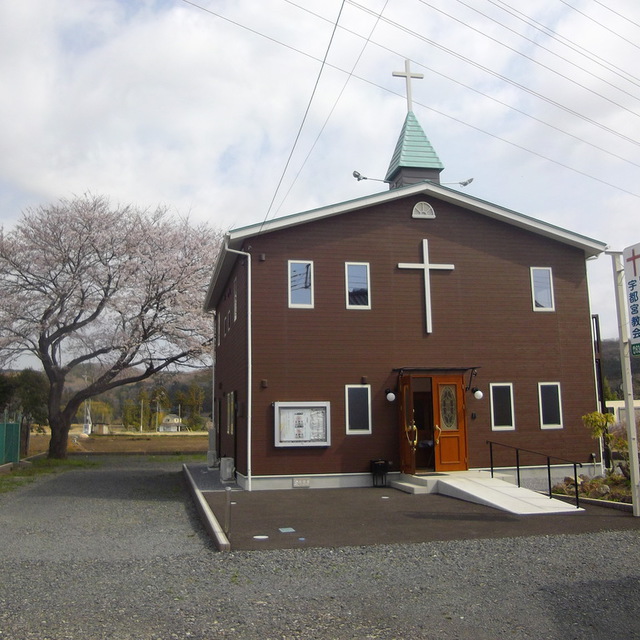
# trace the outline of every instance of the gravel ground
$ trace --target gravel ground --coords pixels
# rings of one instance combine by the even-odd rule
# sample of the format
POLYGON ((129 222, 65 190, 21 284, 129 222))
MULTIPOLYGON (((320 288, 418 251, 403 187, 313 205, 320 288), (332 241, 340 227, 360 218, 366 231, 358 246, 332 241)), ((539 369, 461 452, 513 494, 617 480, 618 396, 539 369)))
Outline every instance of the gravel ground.
POLYGON ((0 639, 23 640, 95 639, 142 640, 231 638, 254 639, 467 639, 526 638, 539 639, 640 638, 640 533, 632 531, 570 536, 547 536, 348 548, 218 553, 207 538, 185 489, 180 462, 153 462, 132 458, 101 458, 101 467, 45 477, 0 498, 0 639))

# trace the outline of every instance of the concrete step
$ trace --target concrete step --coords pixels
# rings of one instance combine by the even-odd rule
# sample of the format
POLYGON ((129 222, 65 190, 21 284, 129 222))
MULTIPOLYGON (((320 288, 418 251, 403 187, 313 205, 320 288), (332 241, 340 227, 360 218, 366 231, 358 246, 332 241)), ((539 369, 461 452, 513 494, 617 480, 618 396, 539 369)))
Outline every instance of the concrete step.
POLYGON ((430 487, 426 485, 422 484, 409 482, 405 481, 395 480, 390 481, 390 486, 395 489, 402 491, 406 493, 415 494, 422 494, 435 493, 435 487, 430 487))

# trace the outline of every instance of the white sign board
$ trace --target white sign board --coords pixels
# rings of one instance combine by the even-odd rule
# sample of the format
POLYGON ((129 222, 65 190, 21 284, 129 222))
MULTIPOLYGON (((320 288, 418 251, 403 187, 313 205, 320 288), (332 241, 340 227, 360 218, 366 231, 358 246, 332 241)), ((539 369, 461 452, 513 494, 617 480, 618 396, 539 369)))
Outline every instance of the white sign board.
POLYGON ((625 292, 630 323, 629 332, 631 355, 636 356, 640 355, 640 243, 629 247, 623 250, 623 257, 626 287, 625 292))
POLYGON ((275 402, 273 406, 275 411, 275 447, 315 447, 330 446, 331 442, 330 433, 330 402, 275 402))

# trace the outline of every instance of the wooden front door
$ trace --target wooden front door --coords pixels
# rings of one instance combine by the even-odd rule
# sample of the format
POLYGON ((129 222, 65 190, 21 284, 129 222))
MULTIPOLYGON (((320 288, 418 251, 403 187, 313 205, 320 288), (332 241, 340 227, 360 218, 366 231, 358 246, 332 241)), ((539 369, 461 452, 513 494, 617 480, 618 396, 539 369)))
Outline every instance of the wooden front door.
POLYGON ((417 439, 418 437, 414 413, 412 388, 410 375, 401 375, 399 379, 399 408, 400 442, 401 472, 407 474, 414 474, 416 470, 416 457, 417 439))
POLYGON ((462 375, 432 375, 425 373, 401 374, 399 381, 399 412, 401 472, 412 475, 418 471, 454 471, 467 469, 466 423, 464 404, 464 385, 462 375))
POLYGON ((467 469, 466 422, 464 407, 464 389, 462 376, 439 376, 433 378, 433 405, 435 450, 435 471, 455 471, 467 469))

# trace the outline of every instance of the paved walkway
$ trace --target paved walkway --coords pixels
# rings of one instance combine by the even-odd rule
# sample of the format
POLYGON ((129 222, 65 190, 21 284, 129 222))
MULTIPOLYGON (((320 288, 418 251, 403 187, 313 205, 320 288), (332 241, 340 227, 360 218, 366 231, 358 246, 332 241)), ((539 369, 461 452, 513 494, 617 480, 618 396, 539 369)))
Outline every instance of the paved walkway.
POLYGON ((229 535, 232 550, 240 550, 351 546, 427 542, 435 541, 585 533, 621 530, 640 530, 640 518, 634 518, 630 513, 613 509, 582 504, 585 510, 567 514, 517 516, 488 507, 434 494, 408 494, 389 488, 325 489, 244 492, 234 490, 228 495, 215 470, 208 470, 205 465, 190 465, 189 471, 221 526, 226 523, 227 499, 231 499, 229 535))

